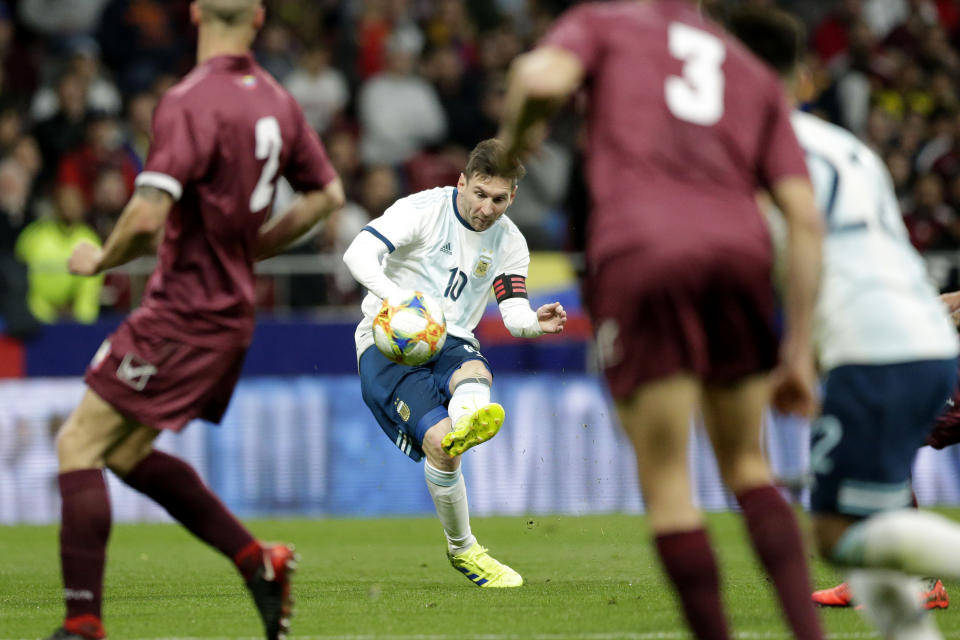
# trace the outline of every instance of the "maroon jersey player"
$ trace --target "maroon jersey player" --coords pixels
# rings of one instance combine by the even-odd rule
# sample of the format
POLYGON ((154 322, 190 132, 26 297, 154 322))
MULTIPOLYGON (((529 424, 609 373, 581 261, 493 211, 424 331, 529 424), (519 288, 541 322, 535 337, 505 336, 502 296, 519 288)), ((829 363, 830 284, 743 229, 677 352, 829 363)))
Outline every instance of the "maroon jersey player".
POLYGON ((196 536, 233 560, 247 584, 263 620, 268 639, 281 637, 288 629, 293 551, 288 545, 263 545, 232 515, 186 463, 151 447, 162 429, 177 431, 196 416, 218 423, 231 397, 254 326, 254 261, 277 253, 343 203, 343 189, 316 135, 306 123, 298 104, 252 58, 248 49, 265 16, 259 0, 199 0, 191 5, 191 18, 199 28, 197 67, 163 97, 154 114, 152 143, 144 172, 137 177, 137 189, 102 249, 81 244, 70 258, 70 270, 81 275, 94 275, 151 250, 156 236, 162 230, 157 267, 147 287, 143 303, 101 346, 86 372, 87 392, 58 435, 59 483, 62 500, 61 561, 67 610, 65 622, 52 638, 104 638, 101 611, 103 571, 111 515, 102 468, 107 467, 127 484, 155 500, 196 536), (289 210, 268 221, 276 182, 283 175, 302 195, 289 210))
POLYGON ((584 288, 608 382, 622 422, 635 447, 641 486, 659 556, 681 599, 689 625, 698 638, 729 638, 719 594, 717 568, 699 513, 692 502, 687 453, 689 423, 702 410, 723 478, 742 508, 752 544, 777 590, 785 615, 797 639, 824 637, 808 595, 809 579, 800 535, 791 509, 776 490, 759 444, 762 412, 771 395, 770 375, 778 360, 771 281, 771 243, 754 195, 766 189, 786 215, 790 231, 786 329, 775 374, 774 398, 781 408, 810 414, 814 408, 811 327, 820 263, 821 229, 802 153, 791 129, 788 106, 775 74, 686 0, 582 4, 563 15, 536 50, 518 59, 513 68, 501 136, 517 154, 531 145, 543 116, 584 84, 589 104, 586 153, 591 199, 587 230, 587 275, 584 288))

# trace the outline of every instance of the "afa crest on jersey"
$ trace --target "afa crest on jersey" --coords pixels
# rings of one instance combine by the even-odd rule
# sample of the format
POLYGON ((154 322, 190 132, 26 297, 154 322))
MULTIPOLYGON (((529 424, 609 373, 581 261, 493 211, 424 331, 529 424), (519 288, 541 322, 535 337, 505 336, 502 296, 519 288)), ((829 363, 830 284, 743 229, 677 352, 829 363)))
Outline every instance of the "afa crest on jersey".
POLYGON ((478 278, 482 278, 486 276, 493 261, 492 256, 486 255, 480 255, 477 263, 472 274, 478 278))

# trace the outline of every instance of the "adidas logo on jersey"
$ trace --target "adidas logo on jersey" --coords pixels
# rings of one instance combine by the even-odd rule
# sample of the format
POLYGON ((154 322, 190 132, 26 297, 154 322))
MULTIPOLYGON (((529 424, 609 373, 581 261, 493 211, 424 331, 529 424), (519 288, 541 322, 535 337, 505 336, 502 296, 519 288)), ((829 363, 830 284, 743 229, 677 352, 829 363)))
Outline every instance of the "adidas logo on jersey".
POLYGON ((452 255, 451 243, 447 242, 440 248, 440 252, 448 255, 452 255))

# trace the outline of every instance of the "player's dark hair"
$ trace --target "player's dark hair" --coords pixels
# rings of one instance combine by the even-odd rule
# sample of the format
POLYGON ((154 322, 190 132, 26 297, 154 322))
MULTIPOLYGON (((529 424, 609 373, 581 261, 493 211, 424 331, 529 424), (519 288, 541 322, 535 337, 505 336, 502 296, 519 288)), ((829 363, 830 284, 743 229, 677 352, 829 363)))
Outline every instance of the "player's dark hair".
POLYGON ((492 138, 484 140, 477 144, 470 154, 464 173, 467 179, 477 176, 484 176, 509 179, 514 187, 527 171, 519 159, 515 159, 508 163, 505 158, 506 154, 506 148, 500 140, 492 138))
POLYGON ((785 11, 768 7, 745 6, 737 9, 730 15, 727 26, 731 33, 741 40, 752 52, 775 69, 781 75, 789 75, 795 70, 805 52, 806 31, 802 24, 793 16, 785 11))
POLYGON ((260 3, 237 1, 233 2, 227 1, 218 2, 217 0, 201 0, 199 4, 205 18, 212 19, 221 22, 230 27, 241 25, 245 23, 249 20, 259 4, 260 3))

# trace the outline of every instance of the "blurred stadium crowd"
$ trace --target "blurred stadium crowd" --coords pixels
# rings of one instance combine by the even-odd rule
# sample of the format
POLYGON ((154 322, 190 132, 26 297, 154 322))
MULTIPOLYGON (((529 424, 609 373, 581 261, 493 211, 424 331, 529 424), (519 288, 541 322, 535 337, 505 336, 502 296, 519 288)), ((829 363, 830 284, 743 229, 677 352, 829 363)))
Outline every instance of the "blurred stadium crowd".
MULTIPOLYGON (((22 0, 0 4, 0 311, 8 333, 27 333, 36 323, 69 319, 91 323, 102 310, 126 311, 136 302, 136 286, 126 274, 108 274, 105 279, 78 279, 66 274, 66 259, 78 239, 105 239, 129 196, 149 145, 151 113, 161 94, 193 66, 194 30, 189 23, 188 0, 22 0)), ((574 2, 565 0, 266 0, 268 21, 255 46, 257 60, 298 98, 346 185, 350 203, 295 252, 338 256, 361 227, 403 194, 455 182, 470 147, 495 134, 503 100, 505 75, 511 59, 535 43, 556 15, 574 2)), ((810 110, 855 132, 882 156, 890 169, 912 241, 922 251, 960 250, 960 3, 953 0, 842 0, 835 2, 777 1, 803 18, 809 29, 810 110)), ((541 153, 533 161, 510 213, 535 251, 576 248, 576 213, 585 209, 575 104, 554 128, 541 153)), ((287 304, 294 307, 349 304, 359 299, 352 277, 335 269, 328 273, 292 277, 287 304)), ((720 19, 732 1, 712 0, 704 4, 720 19)), ((261 297, 265 307, 275 302, 267 280, 261 297)), ((293 195, 278 191, 280 208, 293 195)))

